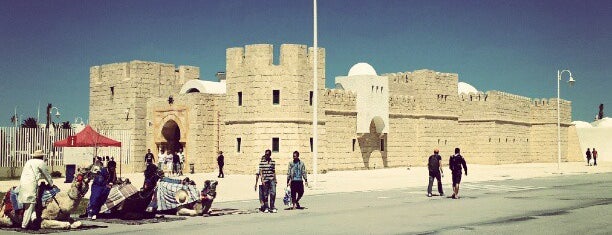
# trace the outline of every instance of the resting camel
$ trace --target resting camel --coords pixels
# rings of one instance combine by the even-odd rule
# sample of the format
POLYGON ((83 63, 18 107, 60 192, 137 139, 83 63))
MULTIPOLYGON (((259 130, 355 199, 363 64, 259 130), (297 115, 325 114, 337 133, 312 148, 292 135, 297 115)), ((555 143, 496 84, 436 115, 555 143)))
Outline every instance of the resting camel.
POLYGON ((162 169, 158 169, 156 165, 150 164, 147 168, 144 173, 145 177, 145 181, 142 188, 135 194, 131 196, 124 201, 122 203, 111 210, 113 216, 125 219, 140 219, 146 217, 153 217, 156 215, 153 213, 147 213, 146 210, 153 198, 157 184, 160 179, 164 177, 164 173, 162 169))
MULTIPOLYGON (((46 202, 47 206, 43 208, 41 215, 42 220, 40 226, 42 229, 65 229, 78 228, 83 224, 79 221, 74 221, 70 218, 70 214, 74 212, 79 205, 81 200, 89 189, 89 183, 100 170, 98 166, 91 165, 88 167, 78 169, 78 173, 75 180, 72 184, 70 189, 66 192, 60 192, 53 198, 46 202)), ((22 215, 16 215, 11 212, 7 213, 5 210, 6 204, 0 208, 0 227, 11 227, 15 224, 21 224, 22 215)))
MULTIPOLYGON (((182 206, 177 210, 177 215, 182 216, 195 216, 199 215, 208 216, 213 202, 216 197, 216 189, 218 182, 215 180, 206 180, 204 184, 204 188, 201 193, 198 201, 182 206)), ((176 194, 183 194, 176 197, 183 201, 186 200, 187 194, 183 189, 176 194)))

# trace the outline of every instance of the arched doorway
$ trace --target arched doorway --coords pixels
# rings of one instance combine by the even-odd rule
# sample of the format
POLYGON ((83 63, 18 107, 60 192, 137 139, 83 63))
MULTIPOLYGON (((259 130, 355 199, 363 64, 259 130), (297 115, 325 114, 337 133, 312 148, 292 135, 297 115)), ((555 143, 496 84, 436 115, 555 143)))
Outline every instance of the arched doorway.
POLYGON ((178 150, 183 148, 183 146, 181 142, 180 141, 181 135, 181 131, 177 123, 173 120, 168 120, 163 126, 162 130, 161 130, 163 138, 165 139, 165 143, 161 143, 160 147, 166 150, 167 151, 177 152, 178 150))
POLYGON ((379 117, 374 117, 370 123, 369 133, 361 134, 358 138, 361 154, 363 159, 364 167, 368 169, 381 168, 387 167, 387 134, 381 133, 385 126, 384 121, 379 117))

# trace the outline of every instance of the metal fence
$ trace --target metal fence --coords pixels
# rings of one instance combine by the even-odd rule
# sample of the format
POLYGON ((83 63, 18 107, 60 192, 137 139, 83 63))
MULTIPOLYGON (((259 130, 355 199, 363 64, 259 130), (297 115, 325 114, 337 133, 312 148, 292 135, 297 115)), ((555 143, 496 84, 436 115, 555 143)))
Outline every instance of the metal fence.
MULTIPOLYGON (((0 127, 0 167, 20 167, 24 165, 26 161, 30 159, 33 152, 37 150, 43 150, 47 155, 46 159, 49 166, 60 166, 64 164, 64 148, 60 147, 52 147, 54 142, 66 138, 77 133, 73 129, 49 128, 0 127)), ((123 164, 129 164, 131 161, 130 153, 131 149, 131 132, 126 130, 100 130, 99 133, 115 140, 122 142, 122 148, 99 148, 97 151, 99 156, 115 156, 117 162, 121 153, 123 164)))

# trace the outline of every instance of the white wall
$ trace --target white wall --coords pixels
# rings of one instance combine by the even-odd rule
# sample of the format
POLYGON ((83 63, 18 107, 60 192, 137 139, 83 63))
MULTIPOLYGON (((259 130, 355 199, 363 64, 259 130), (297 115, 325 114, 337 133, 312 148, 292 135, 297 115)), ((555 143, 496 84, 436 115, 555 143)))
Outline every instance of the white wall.
POLYGON ((580 142, 580 147, 584 158, 586 159, 585 153, 587 148, 595 148, 598 153, 598 161, 603 161, 612 162, 612 128, 608 127, 595 127, 591 128, 577 128, 578 137, 580 142))

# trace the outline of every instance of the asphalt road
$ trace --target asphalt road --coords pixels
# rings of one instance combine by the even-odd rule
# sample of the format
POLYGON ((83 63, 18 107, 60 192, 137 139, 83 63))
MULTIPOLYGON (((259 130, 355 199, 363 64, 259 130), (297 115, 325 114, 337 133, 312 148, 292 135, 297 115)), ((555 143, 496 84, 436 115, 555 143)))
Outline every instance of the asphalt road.
MULTIPOLYGON (((469 176, 464 178, 461 190, 462 198, 457 200, 438 196, 430 198, 426 197, 426 178, 422 187, 380 191, 372 191, 316 195, 308 195, 308 190, 301 203, 305 210, 283 210, 282 195, 277 196, 279 212, 275 214, 257 213, 248 214, 190 218, 184 221, 153 224, 137 226, 113 225, 107 228, 79 232, 79 234, 95 233, 100 234, 227 234, 459 234, 612 234, 612 224, 610 215, 612 198, 612 173, 581 175, 563 175, 552 177, 521 180, 510 180, 470 183, 469 176)), ((253 210, 260 205, 257 201, 238 201, 236 202, 216 203, 212 207, 253 210)), ((450 185, 444 185, 447 195, 451 194, 450 185)))

